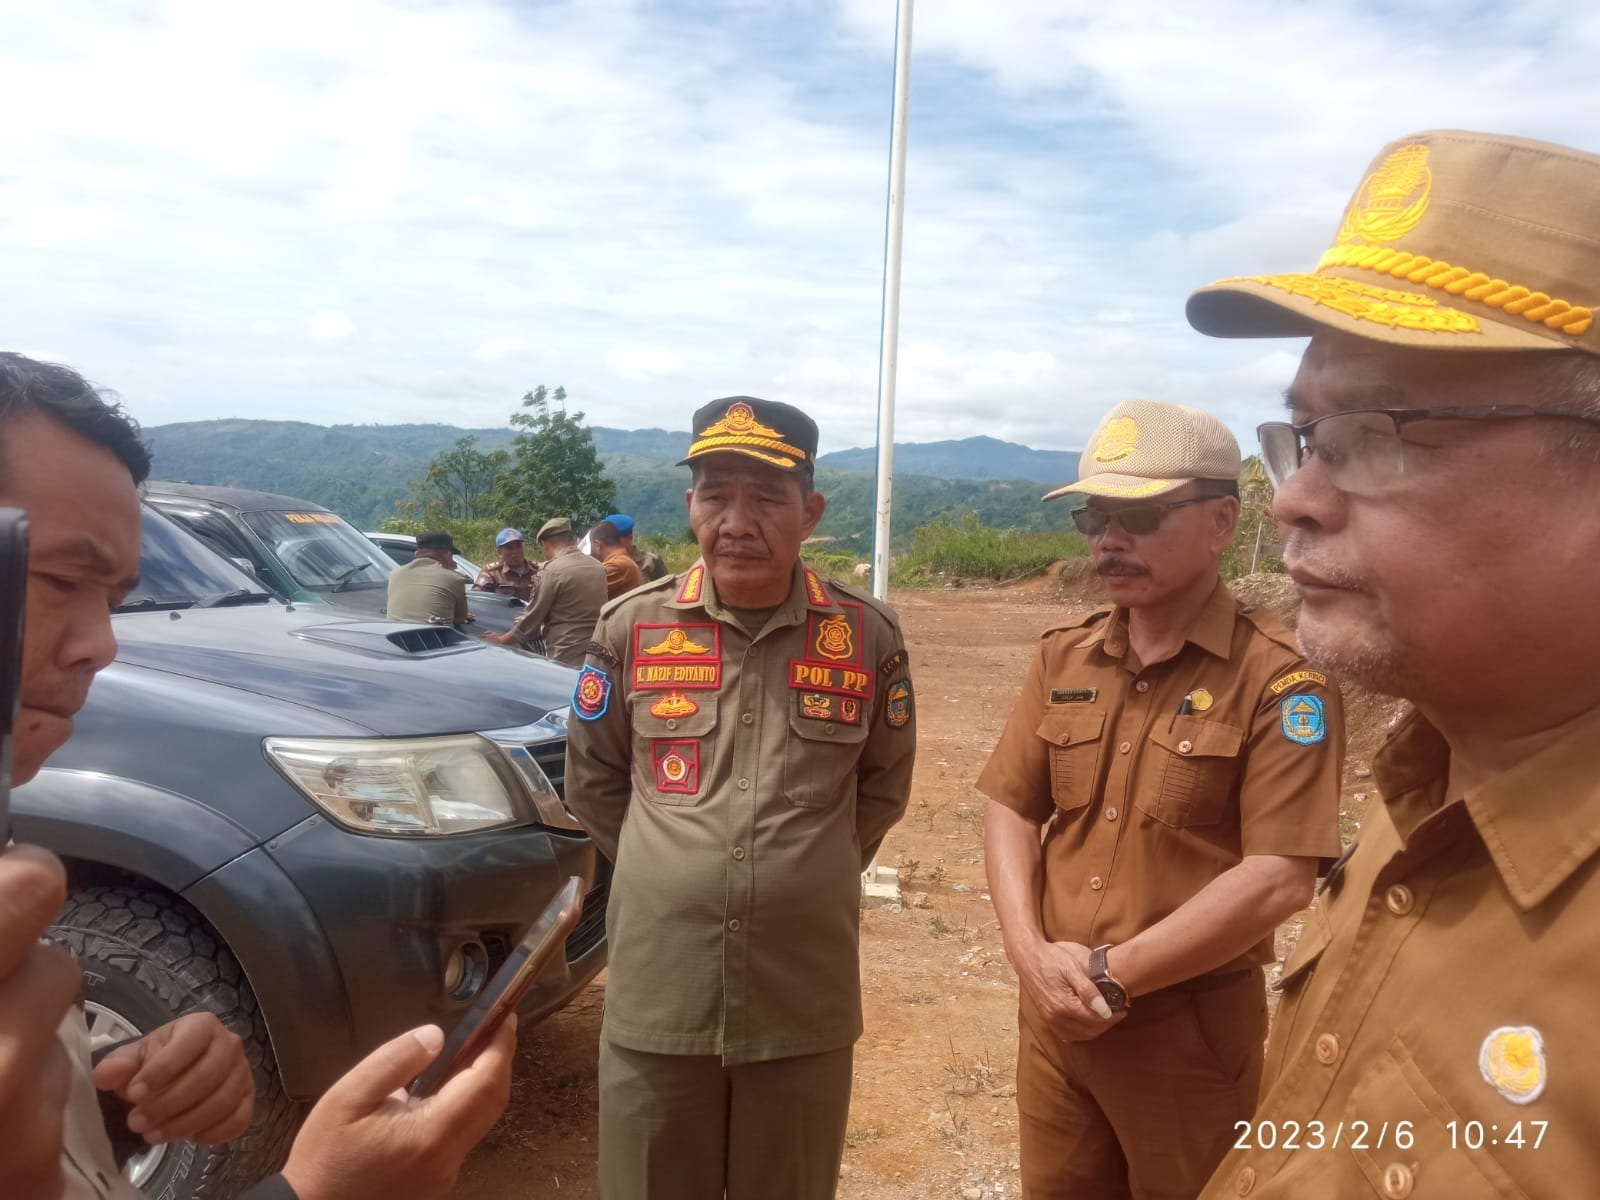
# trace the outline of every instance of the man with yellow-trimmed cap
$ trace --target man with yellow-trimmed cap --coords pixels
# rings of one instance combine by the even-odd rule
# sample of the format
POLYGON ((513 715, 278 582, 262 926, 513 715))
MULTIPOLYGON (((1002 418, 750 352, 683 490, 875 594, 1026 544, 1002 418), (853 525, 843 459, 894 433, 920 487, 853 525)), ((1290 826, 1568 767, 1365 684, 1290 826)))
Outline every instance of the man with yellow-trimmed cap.
POLYGON ((824 514, 825 499, 812 488, 818 428, 793 406, 732 396, 706 405, 694 417, 687 508, 702 556, 688 571, 640 587, 606 605, 575 689, 566 766, 567 801, 615 867, 608 917, 609 968, 600 1057, 599 1185, 607 1200, 827 1200, 835 1194, 846 1129, 854 1043, 862 1032, 858 947, 861 872, 908 803, 915 745, 914 701, 905 646, 894 614, 870 596, 817 575, 800 562, 800 547, 824 514))
POLYGON ((1309 902, 1320 859, 1339 855, 1338 807, 1343 728, 1338 690, 1300 657, 1291 634, 1274 616, 1236 601, 1219 575, 1219 559, 1236 532, 1241 461, 1237 441, 1218 419, 1194 408, 1130 399, 1108 412, 1082 455, 1079 480, 1046 496, 1080 495, 1086 502, 1071 513, 1115 604, 1045 633, 1008 722, 976 786, 986 794, 986 869, 1008 957, 1021 983, 1017 1085, 1023 1198, 1176 1200, 1197 1194, 1254 1108, 1267 1023, 1263 967, 1273 961, 1277 925, 1309 902))
POLYGON ((1373 763, 1380 800, 1367 807, 1353 855, 1327 877, 1286 968, 1258 1113, 1204 1194, 1209 1197, 1600 1196, 1594 999, 1600 992, 1593 917, 1600 908, 1600 420, 1600 206, 1600 156, 1518 138, 1435 131, 1393 142, 1374 159, 1315 272, 1225 279, 1190 298, 1189 319, 1202 332, 1228 337, 1311 336, 1288 395, 1289 417, 1259 430, 1301 607, 1299 642, 1314 664, 1416 706, 1373 763))

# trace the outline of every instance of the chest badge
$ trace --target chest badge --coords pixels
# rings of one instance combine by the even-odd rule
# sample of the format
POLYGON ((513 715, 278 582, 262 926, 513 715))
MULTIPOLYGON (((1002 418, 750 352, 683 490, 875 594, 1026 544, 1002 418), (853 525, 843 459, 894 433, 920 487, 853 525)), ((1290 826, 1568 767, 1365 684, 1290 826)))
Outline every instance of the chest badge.
POLYGON ((1483 1041, 1479 1057, 1479 1068, 1483 1079, 1506 1099, 1516 1104, 1529 1104, 1541 1095, 1546 1084, 1547 1066, 1541 1034, 1532 1026, 1504 1026, 1494 1030, 1483 1041))
POLYGON ((700 707, 693 700, 673 691, 650 706, 649 711, 652 715, 662 718, 677 718, 690 716, 697 712, 700 707))
POLYGON ((1320 697, 1297 694, 1285 697, 1281 703, 1281 726, 1284 736, 1291 741, 1305 746, 1322 742, 1326 736, 1326 725, 1324 703, 1320 697))
POLYGON ((1214 696, 1206 688, 1197 688, 1187 695, 1194 712, 1204 712, 1210 709, 1214 703, 1214 696))
POLYGON ((814 650, 820 658, 836 661, 850 660, 855 657, 852 629, 846 615, 836 614, 818 622, 814 650))

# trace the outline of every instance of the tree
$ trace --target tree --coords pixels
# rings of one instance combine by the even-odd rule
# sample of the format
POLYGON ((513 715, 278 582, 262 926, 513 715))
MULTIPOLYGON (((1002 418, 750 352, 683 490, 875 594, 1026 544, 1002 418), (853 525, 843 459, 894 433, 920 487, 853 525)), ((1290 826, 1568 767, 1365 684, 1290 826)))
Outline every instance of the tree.
POLYGON ((511 454, 504 449, 485 453, 476 449, 477 437, 469 436, 457 440, 452 448, 441 452, 431 461, 423 478, 410 483, 410 496, 401 507, 411 518, 434 523, 454 520, 471 521, 494 517, 493 497, 502 475, 511 465, 511 454))
POLYGON ((616 508, 615 486, 604 470, 582 412, 569 413, 565 408, 566 392, 561 386, 551 391, 541 384, 523 397, 522 410, 511 415, 511 424, 521 430, 512 445, 512 461, 500 475, 494 498, 507 520, 534 529, 552 517, 567 516, 579 525, 597 522, 616 508))

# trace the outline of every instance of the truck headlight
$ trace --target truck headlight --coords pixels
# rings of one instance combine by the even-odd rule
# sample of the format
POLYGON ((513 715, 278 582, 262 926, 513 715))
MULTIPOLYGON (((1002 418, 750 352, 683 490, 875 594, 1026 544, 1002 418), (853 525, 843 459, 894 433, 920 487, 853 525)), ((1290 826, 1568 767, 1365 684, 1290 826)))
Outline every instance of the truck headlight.
POLYGON ((263 744, 269 759, 324 812, 340 825, 361 833, 400 836, 435 836, 475 832, 522 823, 528 818, 520 799, 524 789, 503 758, 481 736, 469 735, 407 739, 321 739, 267 738, 263 744))

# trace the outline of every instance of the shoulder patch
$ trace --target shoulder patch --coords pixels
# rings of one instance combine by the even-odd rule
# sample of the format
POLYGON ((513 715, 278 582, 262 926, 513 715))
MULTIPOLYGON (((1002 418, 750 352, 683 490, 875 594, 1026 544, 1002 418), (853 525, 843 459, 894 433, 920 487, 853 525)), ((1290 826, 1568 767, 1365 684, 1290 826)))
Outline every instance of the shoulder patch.
POLYGON ((595 721, 607 711, 613 683, 605 672, 591 665, 586 665, 581 670, 575 685, 572 703, 573 713, 584 721, 595 721))
POLYGON ((904 666, 908 666, 909 658, 907 650, 901 649, 888 657, 879 666, 880 673, 886 677, 904 666))
POLYGON ((1327 732, 1323 698, 1316 696, 1294 694, 1284 697, 1280 707, 1282 732, 1287 739, 1300 745, 1312 745, 1324 741, 1327 732))
POLYGON ((904 728, 909 722, 913 714, 913 699, 912 686, 910 680, 901 680, 891 685, 887 692, 886 715, 886 722, 889 727, 896 729, 904 728))
POLYGON ((1305 668, 1288 673, 1273 681, 1269 686, 1269 690, 1275 695, 1281 696, 1287 690, 1301 683, 1312 683, 1326 687, 1329 681, 1326 675, 1313 669, 1305 668))
MULTIPOLYGON (((678 603, 699 603, 703 597, 704 587, 705 565, 698 563, 681 577, 681 582, 676 598, 678 603)), ((675 581, 680 577, 674 577, 675 581)))

